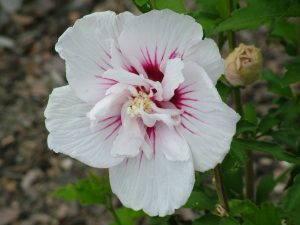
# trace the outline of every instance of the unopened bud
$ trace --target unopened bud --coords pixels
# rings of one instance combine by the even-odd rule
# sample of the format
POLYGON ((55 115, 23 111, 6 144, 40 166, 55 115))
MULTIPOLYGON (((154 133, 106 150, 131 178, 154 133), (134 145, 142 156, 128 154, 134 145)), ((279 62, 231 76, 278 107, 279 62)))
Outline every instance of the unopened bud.
POLYGON ((235 48, 233 52, 229 54, 225 61, 225 75, 228 81, 234 86, 244 86, 248 85, 252 83, 258 79, 261 73, 262 69, 262 58, 261 49, 257 48, 252 45, 248 46, 249 45, 240 44, 239 47, 235 48))

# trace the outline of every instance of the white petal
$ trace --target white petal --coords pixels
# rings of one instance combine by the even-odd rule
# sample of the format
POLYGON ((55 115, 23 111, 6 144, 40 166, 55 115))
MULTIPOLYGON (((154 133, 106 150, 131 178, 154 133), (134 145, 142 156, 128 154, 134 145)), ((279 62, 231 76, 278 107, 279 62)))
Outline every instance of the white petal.
POLYGON ((189 160, 191 156, 189 147, 186 141, 182 135, 177 131, 175 127, 169 127, 162 123, 157 123, 156 127, 155 125, 156 131, 157 149, 161 150, 164 153, 167 160, 174 161, 185 161, 189 160))
POLYGON ((206 72, 214 84, 216 84, 219 78, 223 73, 224 75, 224 61, 221 57, 217 44, 211 39, 205 39, 199 43, 195 48, 191 49, 185 54, 184 58, 184 62, 191 61, 192 61, 199 64, 200 66, 204 68, 206 72))
POLYGON ((49 132, 48 143, 49 148, 57 152, 63 153, 75 158, 84 163, 91 166, 101 168, 105 168, 113 166, 121 162, 124 159, 121 157, 112 157, 110 151, 111 150, 113 141, 120 125, 120 116, 114 116, 108 117, 104 120, 99 122, 95 130, 90 128, 90 120, 85 115, 91 108, 91 106, 87 104, 75 96, 75 95, 69 86, 63 86, 65 87, 55 88, 49 98, 49 102, 45 111, 46 122, 46 126, 49 132))
POLYGON ((162 81, 163 93, 163 97, 165 101, 167 101, 171 99, 171 97, 173 97, 175 89, 177 89, 180 84, 184 81, 184 77, 182 73, 182 69, 184 68, 184 64, 183 63, 179 58, 174 58, 176 59, 172 59, 168 60, 165 71, 164 77, 162 81))
POLYGON ((192 161, 178 162, 168 161, 159 149, 151 160, 149 160, 141 154, 138 157, 130 158, 119 165, 109 169, 110 181, 112 190, 119 198, 125 206, 138 210, 142 209, 151 216, 163 216, 174 213, 174 210, 180 208, 187 200, 192 190, 194 183, 194 171, 192 161))
POLYGON ((167 114, 153 113, 148 113, 141 110, 140 113, 144 124, 148 127, 153 127, 156 123, 156 121, 161 121, 169 126, 171 126, 178 125, 178 121, 174 119, 171 115, 167 114))
POLYGON ((128 116, 126 112, 127 108, 130 104, 130 103, 124 105, 122 111, 122 126, 117 137, 116 138, 113 145, 112 151, 112 155, 115 156, 120 156, 133 157, 137 155, 140 151, 140 149, 145 140, 144 137, 146 133, 144 126, 138 118, 132 118, 128 116))
MULTIPOLYGON (((154 10, 150 12, 134 18, 127 24, 119 39, 120 48, 124 56, 133 65, 138 61, 142 65, 144 70, 149 78, 156 81, 162 81, 164 71, 160 71, 160 65, 164 64, 167 60, 178 57, 180 58, 186 50, 193 47, 201 41, 203 33, 200 25, 191 17, 186 15, 178 14, 169 10, 164 10, 158 11, 154 10)), ((144 73, 138 69, 140 68, 135 68, 140 73, 144 73)))
POLYGON ((176 102, 173 103, 185 111, 184 112, 181 117, 181 129, 191 149, 194 161, 195 169, 201 171, 205 171, 211 169, 223 160, 230 148, 230 144, 236 129, 236 124, 240 118, 238 114, 224 103, 223 103, 211 81, 201 67, 194 63, 186 63, 184 71, 185 81, 177 91, 176 102))
POLYGON ((109 78, 114 80, 123 84, 133 85, 140 86, 145 86, 147 87, 148 85, 144 78, 143 77, 133 73, 120 69, 111 69, 107 71, 102 75, 106 78, 109 78))
POLYGON ((67 80, 79 98, 89 103, 95 103, 103 97, 106 89, 112 85, 111 80, 102 78, 102 73, 111 67, 111 48, 112 44, 116 44, 119 35, 125 25, 134 16, 129 13, 124 13, 117 16, 112 12, 108 11, 106 12, 102 12, 94 13, 76 21, 73 27, 68 28, 59 39, 55 47, 56 50, 66 62, 66 70, 67 80))

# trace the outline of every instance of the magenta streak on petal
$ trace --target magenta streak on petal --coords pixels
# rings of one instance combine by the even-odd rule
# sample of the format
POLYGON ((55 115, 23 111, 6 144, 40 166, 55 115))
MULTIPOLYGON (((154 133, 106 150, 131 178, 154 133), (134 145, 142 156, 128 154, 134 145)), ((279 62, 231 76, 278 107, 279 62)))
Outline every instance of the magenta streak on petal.
POLYGON ((164 75, 160 70, 159 65, 157 61, 157 47, 154 53, 154 61, 151 60, 151 56, 150 55, 149 50, 146 46, 146 51, 147 57, 144 53, 142 49, 140 49, 144 59, 144 62, 142 62, 142 65, 149 79, 154 80, 152 81, 157 81, 161 82, 163 79, 164 75))
POLYGON ((101 131, 108 128, 117 123, 120 123, 121 119, 120 115, 119 117, 105 126, 100 129, 99 131, 101 131))
POLYGON ((177 55, 177 49, 178 48, 174 49, 171 53, 169 57, 169 59, 174 59, 177 55))
POLYGON ((131 66, 130 66, 126 69, 130 72, 138 75, 139 74, 135 67, 131 66))
POLYGON ((165 48, 161 57, 160 62, 162 62, 165 56, 166 50, 166 48, 165 48))
POLYGON ((198 118, 198 117, 191 113, 187 111, 186 111, 182 114, 184 114, 199 121, 200 122, 201 122, 205 124, 206 124, 206 122, 198 118))
POLYGON ((188 105, 179 101, 179 103, 178 101, 176 106, 181 109, 184 107, 190 108, 198 111, 200 110, 190 105, 188 105))
POLYGON ((117 81, 109 78, 105 78, 102 76, 98 74, 96 74, 95 77, 98 78, 108 81, 113 84, 119 83, 117 81))
POLYGON ((119 117, 119 115, 115 115, 117 116, 111 116, 101 120, 97 121, 97 123, 105 122, 106 121, 116 117, 119 117))
POLYGON ((98 64, 97 65, 101 70, 106 71, 109 69, 105 68, 102 66, 98 64))
POLYGON ((185 98, 180 98, 180 100, 189 101, 193 101, 197 102, 200 100, 193 98, 183 97, 185 98))
POLYGON ((199 135, 198 134, 189 128, 182 122, 181 121, 181 126, 185 129, 191 133, 195 135, 199 135))
POLYGON ((188 90, 184 92, 180 92, 181 96, 183 96, 187 94, 195 92, 194 90, 188 90))
POLYGON ((114 129, 108 136, 106 136, 105 140, 107 140, 120 128, 122 124, 120 121, 119 123, 114 129))
POLYGON ((111 86, 115 84, 111 83, 97 83, 97 85, 108 86, 107 88, 111 87, 111 86))

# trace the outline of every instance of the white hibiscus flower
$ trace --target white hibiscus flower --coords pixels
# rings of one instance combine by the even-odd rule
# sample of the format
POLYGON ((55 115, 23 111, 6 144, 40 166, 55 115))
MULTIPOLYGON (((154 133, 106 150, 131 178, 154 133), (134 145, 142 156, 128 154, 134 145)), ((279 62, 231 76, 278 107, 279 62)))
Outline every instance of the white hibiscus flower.
POLYGON ((125 206, 138 210, 142 209, 151 216, 164 216, 172 213, 186 202, 194 186, 194 171, 205 171, 213 168, 223 160, 229 149, 240 116, 223 103, 214 85, 224 69, 224 64, 214 40, 203 38, 202 27, 189 16, 178 14, 168 10, 150 12, 139 16, 135 16, 127 12, 117 15, 111 11, 94 13, 79 20, 60 37, 55 49, 66 62, 66 74, 69 85, 54 89, 51 95, 45 112, 46 126, 50 133, 48 137, 49 148, 68 155, 90 166, 101 168, 109 168, 110 182, 113 191, 125 206))

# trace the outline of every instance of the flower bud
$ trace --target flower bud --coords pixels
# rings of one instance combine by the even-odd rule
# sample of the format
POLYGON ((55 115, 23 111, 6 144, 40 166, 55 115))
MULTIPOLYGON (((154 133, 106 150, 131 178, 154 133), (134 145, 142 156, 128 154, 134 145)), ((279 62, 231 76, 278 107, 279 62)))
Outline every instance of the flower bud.
POLYGON ((252 83, 259 78, 262 70, 262 58, 261 49, 257 48, 252 45, 248 46, 249 45, 240 44, 239 47, 235 48, 233 52, 229 54, 225 61, 225 75, 228 81, 234 86, 244 86, 248 85, 252 83))

